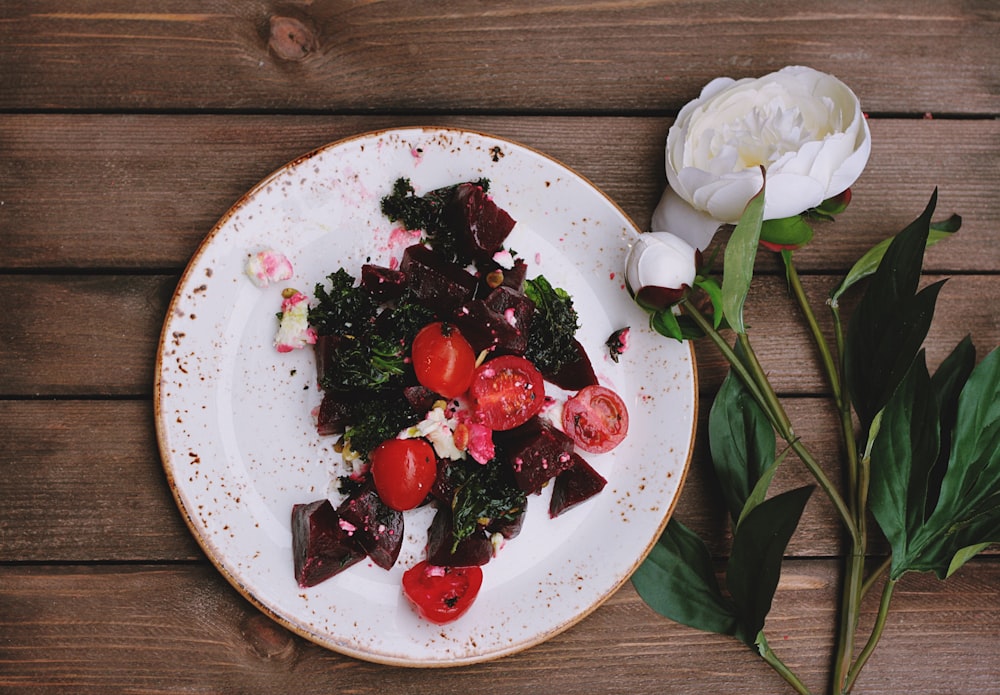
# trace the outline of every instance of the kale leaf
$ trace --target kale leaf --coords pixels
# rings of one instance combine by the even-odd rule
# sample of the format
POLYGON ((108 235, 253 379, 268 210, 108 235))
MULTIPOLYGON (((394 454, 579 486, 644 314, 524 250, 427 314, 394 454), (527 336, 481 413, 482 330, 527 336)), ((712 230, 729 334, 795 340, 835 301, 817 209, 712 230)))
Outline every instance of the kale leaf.
POLYGON ((579 355, 576 345, 575 334, 579 327, 578 315, 573 305, 571 296, 562 288, 553 288, 545 276, 540 276, 525 281, 524 292, 535 305, 525 356, 534 363, 543 374, 557 373, 562 367, 577 360, 579 355))
POLYGON ((372 450, 384 441, 395 438, 402 431, 416 424, 422 419, 422 415, 415 412, 401 391, 393 391, 380 397, 360 399, 351 408, 349 419, 352 424, 346 429, 344 437, 351 449, 361 455, 367 461, 372 450))
POLYGON ((365 326, 371 323, 378 311, 378 304, 367 290, 360 286, 355 286, 355 278, 342 268, 328 276, 330 287, 329 291, 319 282, 315 287, 314 294, 316 301, 309 311, 309 324, 321 335, 349 335, 364 332, 365 326))
POLYGON ((348 390, 359 389, 368 391, 381 389, 388 386, 400 385, 406 373, 405 351, 401 343, 370 332, 362 337, 344 336, 331 356, 331 360, 320 383, 325 390, 348 390))
POLYGON ((454 543, 456 544, 476 532, 478 528, 515 522, 524 511, 526 503, 526 495, 515 484, 507 466, 497 458, 484 465, 466 462, 464 466, 456 462, 449 469, 450 482, 455 486, 452 503, 454 543))

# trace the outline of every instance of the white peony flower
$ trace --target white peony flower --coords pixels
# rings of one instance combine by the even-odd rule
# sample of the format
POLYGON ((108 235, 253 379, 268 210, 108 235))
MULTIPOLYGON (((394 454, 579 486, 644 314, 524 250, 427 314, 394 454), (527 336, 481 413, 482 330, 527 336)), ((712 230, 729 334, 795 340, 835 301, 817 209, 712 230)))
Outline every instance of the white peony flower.
POLYGON ((761 189, 761 165, 767 173, 764 219, 776 219, 795 216, 848 189, 857 179, 866 165, 871 149, 870 132, 857 96, 839 79, 807 67, 791 66, 759 78, 718 78, 707 84, 698 98, 684 106, 668 133, 666 145, 666 174, 669 186, 653 216, 652 231, 670 231, 703 250, 721 224, 736 224, 750 198, 761 189))

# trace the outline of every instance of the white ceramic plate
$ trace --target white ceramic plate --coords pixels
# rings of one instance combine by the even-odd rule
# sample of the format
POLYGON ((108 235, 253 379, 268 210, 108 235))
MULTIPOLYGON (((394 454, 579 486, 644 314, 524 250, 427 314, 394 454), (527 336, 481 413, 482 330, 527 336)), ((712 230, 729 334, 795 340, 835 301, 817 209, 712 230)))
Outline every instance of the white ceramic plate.
POLYGON ((530 647, 573 625, 611 595, 631 575, 660 534, 680 492, 691 452, 697 405, 696 373, 690 346, 659 337, 649 330, 647 318, 631 301, 622 281, 626 253, 639 232, 620 209, 585 179, 541 153, 500 138, 466 131, 412 128, 369 133, 337 142, 301 157, 275 172, 238 201, 206 238, 185 271, 166 317, 158 357, 155 405, 160 450, 171 487, 188 524, 210 559, 241 593, 288 628, 335 651, 379 663, 422 666, 448 666, 488 660, 530 647), (331 439, 316 435, 311 412, 320 400, 311 350, 280 355, 272 346, 282 289, 293 286, 311 296, 314 285, 342 265, 357 277, 364 261, 388 265, 411 240, 380 214, 379 201, 401 175, 410 178, 418 193, 461 181, 489 177, 493 198, 519 222, 507 244, 529 262, 529 278, 540 274, 571 293, 581 319, 581 337, 601 381, 622 395, 630 409, 630 435, 614 452, 585 456, 610 482, 600 495, 553 520, 548 518, 548 490, 530 498, 523 530, 484 570, 484 587, 469 613, 443 628, 418 620, 400 593, 402 571, 421 558, 430 517, 427 509, 407 513, 404 549, 391 572, 366 561, 311 589, 299 589, 293 575, 289 516, 293 505, 336 493, 334 478, 345 471, 331 439), (248 254, 268 247, 287 254, 296 272, 292 280, 260 290, 243 273, 248 254), (632 327, 630 347, 617 364, 608 357, 604 343, 614 329, 632 327))

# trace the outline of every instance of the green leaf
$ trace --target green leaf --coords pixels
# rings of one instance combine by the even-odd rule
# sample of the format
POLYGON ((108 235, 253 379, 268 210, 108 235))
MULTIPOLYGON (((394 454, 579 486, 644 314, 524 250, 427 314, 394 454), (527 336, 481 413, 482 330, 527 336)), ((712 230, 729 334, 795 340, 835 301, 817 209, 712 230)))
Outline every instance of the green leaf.
POLYGON ((709 439, 712 459, 731 517, 735 521, 739 519, 752 490, 774 462, 776 442, 774 431, 765 413, 736 374, 730 371, 717 393, 709 414, 709 439))
POLYGON ((915 362, 882 412, 879 429, 871 448, 871 478, 869 492, 869 507, 893 549, 891 574, 897 579, 908 566, 911 541, 925 522, 928 481, 933 467, 938 459, 939 435, 939 413, 923 355, 915 362))
POLYGON ((715 633, 733 635, 736 629, 736 615, 734 606, 721 592, 710 553, 702 540, 680 522, 671 517, 659 541, 632 577, 632 582, 641 598, 654 610, 665 617, 693 628, 715 633))
POLYGON ((749 201, 726 246, 724 257, 724 269, 722 287, 722 298, 724 314, 731 327, 738 333, 746 333, 743 317, 743 307, 751 282, 763 218, 764 200, 764 185, 760 191, 749 201))
POLYGON ((925 510, 932 506, 928 499, 933 493, 923 474, 933 453, 925 430, 931 429, 929 410, 938 407, 934 384, 916 366, 887 405, 881 416, 881 429, 873 444, 871 508, 893 547, 892 577, 897 578, 907 571, 932 571, 944 579, 970 557, 970 548, 1000 541, 1000 349, 996 349, 971 372, 959 396, 950 454, 933 510, 928 516, 925 510), (905 484, 905 501, 893 486, 905 484), (919 500, 922 491, 926 499, 919 500))
POLYGON ((777 246, 801 246, 809 242, 813 236, 813 229, 805 220, 801 214, 792 217, 767 220, 763 221, 760 232, 760 241, 777 246))
POLYGON ((987 542, 966 547, 959 550, 952 559, 947 570, 946 577, 950 577, 956 571, 969 560, 980 552, 989 547, 992 543, 987 542))
POLYGON ((678 320, 678 318, 673 312, 671 307, 663 310, 652 313, 650 317, 650 325, 653 330, 666 337, 673 338, 679 341, 684 339, 684 334, 678 320))
POLYGON ((970 339, 967 335, 940 365, 931 380, 932 385, 939 404, 940 416, 941 442, 938 455, 938 460, 933 469, 931 479, 928 484, 927 513, 930 513, 937 501, 943 475, 947 469, 947 463, 950 453, 952 436, 957 420, 958 403, 961 391, 975 366, 976 351, 970 339))
MULTIPOLYGON (((890 237, 878 243, 862 256, 849 271, 842 281, 831 293, 830 298, 832 303, 836 305, 843 294, 855 284, 874 273, 881 261, 894 237, 890 237)), ((957 215, 952 215, 949 219, 943 222, 931 224, 926 244, 926 249, 949 237, 960 228, 961 218, 957 215)))
POLYGON ((741 511, 736 523, 737 527, 741 524, 749 512, 765 501, 770 485, 777 470, 787 457, 791 450, 786 449, 765 469, 747 498, 741 511))
POLYGON ((752 646, 764 624, 780 577, 781 565, 787 545, 797 526, 803 510, 814 487, 808 486, 783 493, 765 501, 748 513, 736 532, 726 574, 727 587, 737 608, 739 623, 735 636, 746 644, 752 646))
POLYGON ((917 293, 924 251, 936 197, 935 192, 922 215, 892 240, 849 322, 844 358, 847 386, 860 420, 862 431, 867 431, 877 413, 886 403, 905 374, 920 348, 929 328, 941 282, 934 284, 917 293))
POLYGON ((724 312, 721 288, 713 278, 704 278, 700 277, 695 280, 695 286, 706 292, 710 299, 713 310, 713 324, 714 328, 719 329, 724 316, 724 312))
MULTIPOLYGON (((955 537, 949 544, 954 547, 953 555, 960 548, 981 543, 1000 541, 1000 348, 993 350, 971 373, 960 394, 948 466, 941 483, 941 490, 937 505, 927 522, 927 535, 944 532, 955 537)), ((948 571, 939 564, 934 569, 940 573, 948 571)))

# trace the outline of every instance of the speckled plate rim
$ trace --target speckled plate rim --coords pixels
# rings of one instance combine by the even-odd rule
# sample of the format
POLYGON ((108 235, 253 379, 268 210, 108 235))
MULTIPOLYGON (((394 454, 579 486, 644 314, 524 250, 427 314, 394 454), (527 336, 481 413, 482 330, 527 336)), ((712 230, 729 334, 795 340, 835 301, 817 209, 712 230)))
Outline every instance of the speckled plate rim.
MULTIPOLYGON (((336 652, 375 663, 416 667, 447 667, 483 662, 516 653, 545 641, 571 627, 594 611, 624 584, 652 548, 673 511, 686 478, 694 442, 698 394, 693 346, 673 344, 655 335, 634 341, 657 353, 666 349, 672 362, 681 369, 674 376, 683 407, 677 417, 684 437, 670 446, 674 466, 666 496, 655 509, 655 524, 647 523, 642 535, 644 541, 628 562, 620 563, 611 582, 605 578, 599 593, 565 615, 507 643, 454 651, 449 647, 431 655, 381 650, 376 646, 313 627, 261 590, 244 567, 232 564, 214 534, 219 533, 205 508, 205 496, 191 490, 188 465, 193 452, 182 453, 175 443, 180 416, 175 423, 177 397, 169 394, 190 374, 177 357, 178 370, 168 368, 178 350, 178 326, 187 313, 183 305, 205 287, 205 258, 219 243, 224 230, 231 234, 234 219, 276 182, 323 156, 335 158, 338 150, 389 139, 430 143, 436 136, 451 142, 476 143, 479 150, 489 145, 494 163, 498 146, 507 155, 523 158, 595 199, 591 202, 620 226, 626 250, 639 231, 618 206, 586 178, 544 153, 505 138, 470 130, 433 127, 403 127, 366 132, 327 144, 299 157, 273 172, 240 198, 205 237, 181 277, 165 318, 156 358, 154 406, 158 443, 169 486, 188 527, 211 562, 234 588, 260 610, 295 633, 336 652)), ((633 334, 649 328, 635 323, 645 321, 645 316, 633 307, 633 334)), ((500 200, 502 206, 516 214, 517 205, 500 200)), ((387 173, 388 183, 407 172, 387 173)), ((284 571, 291 576, 291 557, 289 553, 284 571)), ((589 318, 581 311, 581 322, 585 327, 589 318)), ((331 272, 337 264, 331 260, 326 269, 331 272)), ((494 179, 494 190, 504 181, 494 179)), ((470 620, 477 606, 463 620, 470 620)), ((615 480, 609 475, 609 489, 615 480)))

